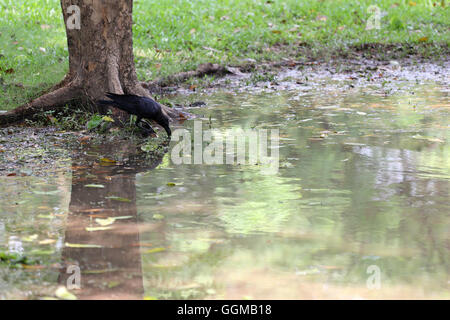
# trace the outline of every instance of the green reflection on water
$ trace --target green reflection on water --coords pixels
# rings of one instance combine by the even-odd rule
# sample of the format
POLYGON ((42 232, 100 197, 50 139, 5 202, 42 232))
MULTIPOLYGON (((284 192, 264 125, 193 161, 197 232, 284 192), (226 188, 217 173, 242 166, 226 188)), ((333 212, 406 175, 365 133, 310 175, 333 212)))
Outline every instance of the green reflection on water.
POLYGON ((208 108, 196 111, 205 119, 212 118, 211 127, 223 130, 236 128, 279 128, 281 136, 280 147, 280 170, 277 176, 264 176, 253 166, 232 166, 182 165, 154 171, 140 177, 138 181, 142 193, 149 192, 138 201, 143 219, 156 212, 166 215, 159 236, 144 234, 143 239, 168 248, 168 252, 147 256, 143 263, 146 294, 160 298, 376 298, 405 298, 448 297, 448 210, 450 167, 449 162, 448 103, 445 93, 434 87, 426 87, 388 97, 368 92, 346 95, 339 92, 322 96, 316 92, 296 99, 295 93, 247 95, 221 94, 197 98, 208 101, 208 108), (382 287, 379 291, 366 289, 369 265, 379 266, 382 276, 382 287), (180 186, 173 188, 158 188, 166 181, 180 182, 180 186))

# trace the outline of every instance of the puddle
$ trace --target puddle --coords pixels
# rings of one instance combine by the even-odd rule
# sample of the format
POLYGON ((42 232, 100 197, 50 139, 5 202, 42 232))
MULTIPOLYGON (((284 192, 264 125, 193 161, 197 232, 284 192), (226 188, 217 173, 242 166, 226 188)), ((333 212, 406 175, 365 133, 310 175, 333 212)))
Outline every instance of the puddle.
MULTIPOLYGON (((133 164, 128 157, 133 151, 131 146, 83 145, 75 157, 65 151, 61 160, 29 169, 39 158, 24 157, 21 161, 7 149, 8 134, 0 135, 0 164, 0 252, 27 258, 27 264, 0 262, 0 298, 35 298, 54 297, 56 288, 69 282, 75 284, 73 276, 79 267, 81 289, 70 289, 79 298, 218 299, 407 299, 449 298, 449 212, 450 152, 448 84, 425 81, 398 82, 388 93, 385 85, 353 87, 335 80, 328 85, 288 85, 297 75, 288 74, 288 83, 282 86, 244 92, 222 91, 188 98, 207 102, 207 107, 192 108, 205 127, 224 131, 228 129, 279 129, 279 172, 274 175, 263 175, 257 165, 175 165, 171 160, 172 142, 168 152, 145 166, 133 164)), ((195 122, 189 119, 182 125, 192 131, 195 122)), ((32 143, 27 150, 37 149, 32 143)), ((54 150, 46 147, 45 154, 54 150)))

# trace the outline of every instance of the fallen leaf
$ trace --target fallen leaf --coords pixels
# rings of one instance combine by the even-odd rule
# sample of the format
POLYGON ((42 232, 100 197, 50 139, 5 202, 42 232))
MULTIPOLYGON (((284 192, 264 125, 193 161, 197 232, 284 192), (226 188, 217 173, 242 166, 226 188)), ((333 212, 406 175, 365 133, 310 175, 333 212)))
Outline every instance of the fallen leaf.
POLYGON ((55 291, 55 296, 60 299, 67 300, 77 300, 77 297, 66 289, 65 287, 61 286, 55 291))
POLYGON ((411 138, 422 140, 425 140, 431 142, 444 143, 445 141, 438 138, 422 136, 420 135, 416 135, 411 138))
POLYGON ((106 158, 102 158, 101 157, 100 162, 107 163, 116 163, 116 161, 111 159, 106 158))
POLYGON ((166 249, 162 247, 157 248, 151 249, 145 251, 144 253, 148 254, 152 253, 156 253, 166 251, 166 249))
POLYGON ((33 235, 22 237, 22 241, 28 242, 32 242, 36 240, 39 237, 37 236, 39 235, 35 234, 33 235))
POLYGON ((112 217, 116 220, 120 220, 129 219, 133 218, 133 216, 119 216, 117 217, 112 217))
POLYGON ((118 217, 109 217, 105 219, 100 218, 96 218, 95 221, 102 226, 107 226, 112 224, 117 220, 121 220, 133 218, 133 216, 120 216, 118 217))
POLYGON ((61 191, 59 190, 56 190, 52 191, 33 191, 34 194, 41 195, 55 195, 59 193, 61 191))
POLYGON ((40 214, 36 217, 46 219, 52 219, 55 217, 51 214, 46 214, 48 215, 42 214, 40 214))
POLYGON ((101 225, 102 226, 107 226, 113 224, 115 221, 115 219, 110 217, 110 218, 103 219, 101 218, 97 218, 96 217, 95 222, 101 225))
POLYGON ((46 266, 40 265, 28 265, 22 264, 22 266, 24 269, 33 270, 39 270, 46 269, 46 266))
POLYGON ((110 122, 114 122, 114 119, 109 116, 103 116, 102 119, 103 121, 110 122))
POLYGON ((159 214, 154 214, 153 217, 153 219, 157 220, 161 220, 165 218, 163 215, 159 214))
POLYGON ((108 209, 100 208, 92 208, 88 209, 80 210, 80 212, 101 212, 106 210, 108 209))
POLYGON ((92 244, 75 244, 67 243, 66 241, 65 245, 66 247, 71 248, 101 248, 104 246, 92 244))
POLYGON ((105 198, 108 199, 109 199, 122 202, 132 202, 131 200, 126 198, 115 196, 109 196, 105 198))
POLYGON ((100 274, 104 273, 115 272, 119 270, 120 269, 114 268, 110 268, 112 269, 100 269, 94 270, 96 269, 90 270, 86 270, 82 271, 82 274, 100 274))
POLYGON ((39 244, 43 245, 47 245, 51 244, 56 243, 56 240, 52 239, 44 239, 46 240, 39 241, 39 244))
POLYGON ((87 184, 89 185, 85 185, 84 187, 89 188, 105 188, 105 187, 104 185, 96 184, 87 184))
POLYGON ((108 286, 109 289, 111 289, 116 287, 120 285, 122 283, 115 281, 110 281, 107 286, 108 286))
POLYGON ((112 229, 112 227, 86 227, 86 231, 90 232, 99 231, 103 231, 112 229))

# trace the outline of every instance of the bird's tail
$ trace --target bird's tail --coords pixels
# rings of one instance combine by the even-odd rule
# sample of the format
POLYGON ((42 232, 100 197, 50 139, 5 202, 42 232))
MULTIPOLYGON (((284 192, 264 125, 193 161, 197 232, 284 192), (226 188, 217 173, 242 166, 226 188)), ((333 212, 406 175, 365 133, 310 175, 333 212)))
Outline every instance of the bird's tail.
POLYGON ((100 100, 96 102, 100 105, 107 106, 113 106, 118 108, 129 113, 133 113, 134 109, 134 108, 126 97, 125 95, 120 95, 108 92, 105 96, 112 100, 100 100))

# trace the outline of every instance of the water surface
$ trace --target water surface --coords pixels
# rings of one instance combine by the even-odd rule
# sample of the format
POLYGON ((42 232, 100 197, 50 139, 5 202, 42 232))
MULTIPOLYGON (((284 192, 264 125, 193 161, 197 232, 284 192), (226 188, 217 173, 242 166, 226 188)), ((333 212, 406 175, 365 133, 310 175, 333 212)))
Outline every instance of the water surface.
MULTIPOLYGON (((250 129, 280 129, 280 168, 276 175, 264 175, 257 165, 175 165, 171 160, 171 146, 165 155, 139 167, 129 162, 130 149, 86 144, 83 157, 70 159, 58 169, 50 168, 44 175, 0 176, 0 250, 26 256, 38 261, 24 268, 0 265, 0 297, 51 297, 57 285, 68 282, 67 266, 74 265, 81 267, 81 290, 70 290, 80 298, 215 299, 296 299, 449 298, 449 193, 450 163, 448 87, 430 82, 422 85, 407 83, 394 92, 368 87, 357 89, 345 86, 329 86, 325 89, 294 85, 282 91, 260 92, 219 92, 191 98, 205 101, 208 106, 192 109, 204 127, 224 131, 235 128, 250 129), (379 287, 373 285, 373 269, 380 272, 379 287), (118 160, 114 163, 105 162, 104 158, 118 160)), ((193 119, 180 126, 192 130, 193 119)))

